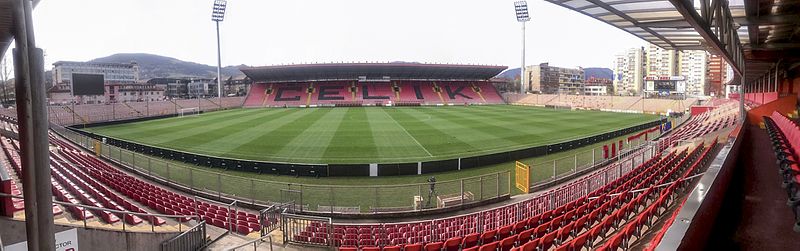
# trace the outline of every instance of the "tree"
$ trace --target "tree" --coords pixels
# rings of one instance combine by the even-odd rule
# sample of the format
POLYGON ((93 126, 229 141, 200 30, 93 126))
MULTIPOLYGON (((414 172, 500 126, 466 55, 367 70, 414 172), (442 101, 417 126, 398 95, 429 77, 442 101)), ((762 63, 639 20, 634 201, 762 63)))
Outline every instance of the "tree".
POLYGON ((0 80, 2 80, 3 97, 2 103, 5 104, 9 102, 10 102, 8 94, 8 80, 10 73, 8 66, 7 57, 5 57, 0 65, 0 80))

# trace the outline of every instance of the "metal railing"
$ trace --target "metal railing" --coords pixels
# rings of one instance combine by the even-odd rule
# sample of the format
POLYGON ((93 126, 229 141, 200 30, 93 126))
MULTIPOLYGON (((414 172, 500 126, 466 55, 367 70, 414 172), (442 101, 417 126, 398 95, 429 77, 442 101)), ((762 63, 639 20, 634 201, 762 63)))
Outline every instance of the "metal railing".
MULTIPOLYGON (((237 108, 241 107, 246 97, 241 96, 237 97, 222 97, 222 104, 205 98, 195 99, 183 99, 156 101, 127 102, 103 104, 84 104, 48 105, 48 117, 51 122, 60 125, 74 125, 139 118, 178 114, 180 108, 189 107, 196 107, 201 111, 205 112, 231 108, 237 108)), ((2 109, 0 113, 14 117, 17 112, 13 109, 2 109)))
MULTIPOLYGON (((436 182, 434 194, 430 192, 430 183, 421 183, 394 185, 319 185, 271 181, 226 174, 179 162, 166 160, 105 144, 99 143, 101 156, 132 169, 141 174, 166 181, 170 185, 179 186, 220 199, 224 197, 230 198, 246 203, 267 205, 293 202, 299 212, 336 213, 351 213, 410 212, 474 204, 484 201, 493 200, 511 195, 512 171, 504 171, 453 180, 436 182), (452 198, 464 198, 456 200, 452 198)), ((62 127, 53 126, 53 130, 73 142, 85 148, 94 150, 96 140, 62 127)))
MULTIPOLYGON (((87 209, 110 212, 121 215, 135 215, 142 219, 148 219, 149 222, 155 221, 155 217, 170 218, 177 222, 178 232, 182 232, 182 228, 181 219, 189 218, 195 220, 195 222, 201 222, 201 218, 196 215, 168 215, 164 214, 142 213, 137 212, 116 210, 112 209, 65 202, 53 200, 53 204, 61 205, 67 207, 75 207, 80 209, 83 213, 82 222, 84 228, 90 228, 109 229, 109 227, 98 227, 94 226, 90 227, 87 220, 88 215, 86 213, 87 209)), ((131 231, 126 227, 131 224, 126 223, 125 217, 121 217, 121 229, 111 228, 113 230, 120 230, 124 232, 131 231)), ((24 199, 23 197, 4 193, 0 193, 0 197, 9 197, 13 198, 24 199)), ((151 232, 156 232, 155 230, 156 226, 151 223, 151 232)), ((107 225, 111 227, 111 224, 107 225)))
POLYGON ((198 225, 172 238, 161 243, 161 251, 174 251, 197 250, 206 245, 207 240, 206 237, 206 225, 205 221, 201 221, 198 225))
POLYGON ((328 238, 322 238, 316 239, 310 236, 306 236, 307 230, 308 227, 323 228, 327 228, 327 233, 333 233, 333 228, 332 219, 328 217, 319 217, 302 215, 287 213, 281 214, 281 231, 283 234, 283 243, 295 242, 300 243, 308 243, 327 246, 334 246, 335 243, 328 238))
POLYGON ((382 227, 393 226, 397 227, 413 224, 431 225, 430 235, 425 236, 429 242, 445 241, 444 234, 453 234, 441 229, 435 229, 438 223, 456 220, 473 223, 469 230, 459 229, 461 235, 483 232, 509 225, 559 207, 586 195, 633 171, 638 166, 649 161, 655 161, 655 145, 647 145, 637 149, 621 154, 620 159, 588 175, 514 204, 505 205, 477 212, 427 220, 391 223, 372 223, 364 224, 340 223, 332 224, 329 217, 311 217, 286 213, 282 215, 281 222, 284 243, 295 243, 307 245, 328 246, 355 245, 351 243, 343 243, 329 234, 327 238, 311 234, 312 232, 321 233, 335 233, 337 228, 356 228, 360 226, 377 226, 382 227), (495 216, 512 211, 506 218, 499 219, 495 216))
MULTIPOLYGON (((568 177, 602 165, 611 161, 618 160, 624 157, 623 153, 639 148, 648 144, 648 140, 645 140, 643 136, 629 142, 624 136, 601 144, 607 144, 618 143, 619 139, 623 141, 622 148, 618 149, 618 154, 613 157, 604 157, 603 145, 593 147, 588 150, 556 158, 543 161, 530 163, 532 175, 531 180, 531 187, 542 187, 542 185, 550 183, 555 183, 568 177)), ((658 137, 663 134, 659 130, 647 134, 647 139, 653 139, 658 137)), ((565 154, 554 154, 557 156, 565 154)))
POLYGON ((269 235, 269 233, 280 227, 279 222, 280 224, 281 214, 285 213, 290 212, 290 209, 294 208, 294 202, 287 202, 289 203, 278 204, 272 205, 267 208, 260 211, 259 214, 260 230, 261 236, 269 235))
POLYGON ((246 242, 237 246, 225 249, 227 251, 231 251, 248 246, 252 244, 253 248, 254 251, 258 250, 258 248, 261 244, 265 243, 268 238, 269 250, 272 251, 273 249, 273 240, 272 235, 267 235, 258 239, 246 242))

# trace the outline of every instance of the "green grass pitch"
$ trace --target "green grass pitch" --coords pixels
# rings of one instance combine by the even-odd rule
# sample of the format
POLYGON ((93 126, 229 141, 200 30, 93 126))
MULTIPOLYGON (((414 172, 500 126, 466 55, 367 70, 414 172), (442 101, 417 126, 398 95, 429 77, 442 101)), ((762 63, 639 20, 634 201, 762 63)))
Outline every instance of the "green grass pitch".
POLYGON ((655 120, 656 115, 631 114, 589 111, 576 111, 504 105, 495 106, 407 107, 306 108, 283 108, 239 109, 208 113, 195 116, 178 117, 91 128, 86 130, 99 134, 144 144, 215 156, 253 160, 300 163, 389 163, 427 161, 488 154, 559 142, 598 134, 655 120))

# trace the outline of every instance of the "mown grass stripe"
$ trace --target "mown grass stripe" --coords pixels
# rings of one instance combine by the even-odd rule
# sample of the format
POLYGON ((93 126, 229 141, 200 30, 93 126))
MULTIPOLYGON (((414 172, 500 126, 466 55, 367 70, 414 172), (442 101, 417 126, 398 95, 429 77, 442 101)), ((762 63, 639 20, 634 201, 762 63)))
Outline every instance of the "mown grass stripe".
POLYGON ((441 130, 435 126, 430 117, 422 117, 420 110, 425 108, 399 108, 396 113, 390 113, 391 117, 404 127, 414 137, 434 155, 445 154, 454 151, 462 151, 466 153, 478 150, 475 147, 441 130))
POLYGON ((424 147, 423 149, 413 136, 405 132, 405 128, 392 118, 388 113, 391 109, 365 109, 370 130, 373 132, 373 137, 378 151, 381 156, 391 156, 412 158, 415 157, 425 157, 430 155, 424 147))
POLYGON ((260 156, 281 161, 290 161, 295 156, 281 156, 276 154, 286 147, 286 142, 290 142, 308 128, 315 121, 325 114, 331 111, 330 109, 291 109, 292 116, 275 122, 273 129, 262 132, 260 136, 252 138, 230 152, 225 154, 229 156, 260 156))
POLYGON ((320 117, 301 133, 298 135, 275 155, 293 156, 301 160, 306 161, 313 160, 313 162, 319 161, 324 154, 329 145, 330 145, 335 133, 339 130, 339 126, 346 114, 345 110, 331 109, 320 117))
POLYGON ((96 133, 147 144, 224 157, 283 162, 324 163, 392 163, 436 160, 499 152, 553 143, 597 134, 653 120, 656 116, 637 114, 627 114, 591 111, 577 111, 532 107, 504 106, 453 106, 449 107, 409 107, 315 108, 243 109, 209 113, 201 116, 163 119, 87 129, 96 133))
POLYGON ((232 118, 242 116, 248 114, 255 113, 256 111, 245 109, 236 109, 238 110, 233 110, 205 113, 200 115, 168 118, 155 120, 151 120, 134 123, 118 124, 119 125, 106 126, 98 128, 100 131, 104 131, 108 130, 113 132, 120 137, 128 137, 126 136, 141 137, 143 134, 141 128, 148 128, 147 133, 156 134, 178 130, 188 127, 192 127, 205 124, 209 121, 224 120, 228 118, 232 118))
POLYGON ((365 130, 365 126, 367 119, 364 108, 347 108, 347 112, 343 121, 338 125, 338 129, 335 133, 323 156, 330 159, 349 158, 380 159, 376 149, 371 130, 365 130))

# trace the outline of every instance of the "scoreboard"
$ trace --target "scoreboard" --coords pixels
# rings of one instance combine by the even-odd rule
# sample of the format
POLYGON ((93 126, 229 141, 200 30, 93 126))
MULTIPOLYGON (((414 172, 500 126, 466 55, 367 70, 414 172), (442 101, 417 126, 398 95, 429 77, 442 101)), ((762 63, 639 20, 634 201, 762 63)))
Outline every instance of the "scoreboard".
POLYGON ((644 78, 645 86, 645 92, 652 95, 667 96, 678 94, 685 94, 686 88, 685 77, 681 76, 647 76, 644 78))

